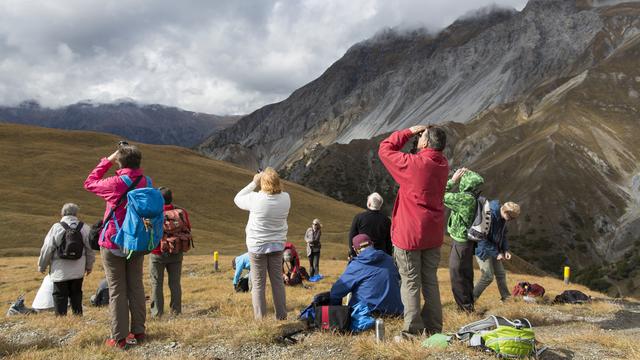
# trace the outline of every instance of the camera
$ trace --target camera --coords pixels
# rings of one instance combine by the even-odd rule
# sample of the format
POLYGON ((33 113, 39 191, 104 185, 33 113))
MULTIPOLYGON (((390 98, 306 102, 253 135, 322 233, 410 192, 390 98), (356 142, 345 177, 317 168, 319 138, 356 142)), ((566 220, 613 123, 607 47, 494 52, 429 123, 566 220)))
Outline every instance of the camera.
POLYGON ((424 131, 420 132, 419 132, 414 135, 413 143, 411 148, 410 151, 411 154, 416 154, 418 149, 417 150, 419 140, 424 132, 424 131))

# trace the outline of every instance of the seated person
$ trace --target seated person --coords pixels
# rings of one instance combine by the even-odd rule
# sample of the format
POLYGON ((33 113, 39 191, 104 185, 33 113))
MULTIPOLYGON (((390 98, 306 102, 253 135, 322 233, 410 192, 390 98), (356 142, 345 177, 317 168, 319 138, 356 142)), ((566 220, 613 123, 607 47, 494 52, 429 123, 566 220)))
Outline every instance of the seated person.
POLYGON ((303 280, 308 279, 308 274, 305 268, 300 265, 299 257, 294 245, 288 241, 285 245, 285 249, 283 255, 283 264, 282 271, 284 283, 291 286, 296 285, 302 283, 303 280))
MULTIPOLYGON (((244 269, 250 271, 250 264, 249 253, 247 252, 237 257, 232 260, 232 267, 235 271, 233 282, 234 289, 239 290, 238 288, 241 278, 243 278, 242 274, 244 269)), ((246 281, 242 281, 247 283, 247 289, 242 291, 248 291, 248 283, 250 283, 246 281)))
POLYGON ((403 315, 403 307, 400 295, 400 276, 392 257, 383 251, 374 248, 372 240, 365 234, 358 234, 353 239, 353 248, 357 256, 348 264, 346 269, 330 290, 330 304, 335 305, 341 305, 343 297, 350 293, 352 294, 349 306, 353 306, 358 303, 366 304, 373 315, 403 315))

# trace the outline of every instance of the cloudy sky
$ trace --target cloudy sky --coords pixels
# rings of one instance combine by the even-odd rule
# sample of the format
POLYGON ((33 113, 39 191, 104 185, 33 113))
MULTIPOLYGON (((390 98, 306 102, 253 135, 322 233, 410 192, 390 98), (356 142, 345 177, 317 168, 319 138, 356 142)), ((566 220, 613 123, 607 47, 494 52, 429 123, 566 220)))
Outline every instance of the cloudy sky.
POLYGON ((457 18, 479 8, 494 4, 522 9, 527 0, 283 0, 230 0, 226 1, 200 0, 179 1, 173 0, 58 0, 54 1, 0 0, 0 105, 14 105, 26 99, 34 99, 47 106, 60 106, 87 99, 106 102, 122 98, 131 98, 141 102, 174 105, 190 110, 220 114, 242 114, 287 97, 291 92, 317 77, 352 45, 387 27, 442 29, 457 18))

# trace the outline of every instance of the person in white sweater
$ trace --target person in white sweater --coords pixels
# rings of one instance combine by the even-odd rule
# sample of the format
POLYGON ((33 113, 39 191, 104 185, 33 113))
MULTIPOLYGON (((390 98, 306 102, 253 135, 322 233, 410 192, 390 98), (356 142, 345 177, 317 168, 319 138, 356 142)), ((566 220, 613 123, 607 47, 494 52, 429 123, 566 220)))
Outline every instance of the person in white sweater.
POLYGON ((82 285, 84 276, 91 273, 96 256, 90 246, 88 237, 90 229, 87 225, 80 222, 77 217, 79 207, 71 202, 63 205, 61 213, 62 217, 60 222, 53 224, 45 238, 38 262, 38 268, 41 273, 45 273, 48 266, 50 279, 53 283, 53 297, 56 315, 67 315, 68 301, 70 300, 73 313, 77 315, 82 315, 82 285), (69 259, 61 258, 61 249, 66 227, 76 230, 79 226, 84 248, 80 250, 82 254, 76 259, 69 259))
POLYGON ((289 194, 282 191, 279 177, 276 171, 270 167, 255 175, 253 180, 235 196, 234 201, 239 208, 250 212, 246 229, 246 242, 250 260, 252 288, 252 300, 255 319, 263 319, 266 314, 266 303, 265 290, 267 273, 270 280, 276 316, 280 320, 285 320, 287 316, 285 288, 281 273, 283 253, 288 231, 287 219, 291 203, 289 194), (259 185, 260 191, 254 191, 259 185))

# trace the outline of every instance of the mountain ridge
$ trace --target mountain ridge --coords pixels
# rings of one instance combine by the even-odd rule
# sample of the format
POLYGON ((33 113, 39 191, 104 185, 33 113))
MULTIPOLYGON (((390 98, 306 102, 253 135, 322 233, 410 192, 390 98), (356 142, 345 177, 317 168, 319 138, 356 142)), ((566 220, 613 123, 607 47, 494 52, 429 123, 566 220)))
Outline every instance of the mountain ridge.
POLYGON ((37 102, 33 100, 25 101, 16 106, 0 106, 0 122, 7 122, 32 125, 71 130, 90 130, 114 134, 129 140, 154 144, 177 145, 188 147, 196 145, 209 135, 233 124, 240 116, 222 116, 193 112, 174 107, 157 104, 142 104, 127 98, 108 103, 101 103, 85 100, 71 105, 54 108, 43 107, 37 102))

